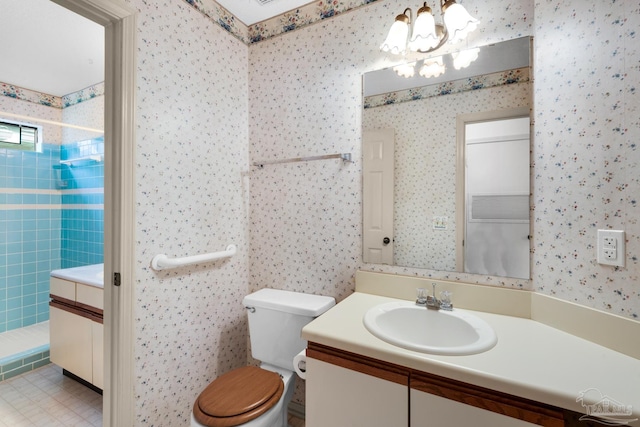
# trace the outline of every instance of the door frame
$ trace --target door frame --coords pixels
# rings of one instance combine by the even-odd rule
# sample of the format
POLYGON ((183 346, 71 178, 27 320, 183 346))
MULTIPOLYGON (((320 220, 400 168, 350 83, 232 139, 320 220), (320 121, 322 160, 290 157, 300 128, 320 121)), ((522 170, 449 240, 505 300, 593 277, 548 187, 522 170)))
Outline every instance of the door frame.
POLYGON ((103 411, 103 425, 123 427, 134 426, 134 312, 135 225, 135 124, 136 90, 136 11, 119 0, 50 0, 55 3, 105 27, 105 177, 104 196, 105 200, 104 273, 104 345, 105 375, 103 411), (119 286, 115 286, 115 273, 119 275, 119 286))

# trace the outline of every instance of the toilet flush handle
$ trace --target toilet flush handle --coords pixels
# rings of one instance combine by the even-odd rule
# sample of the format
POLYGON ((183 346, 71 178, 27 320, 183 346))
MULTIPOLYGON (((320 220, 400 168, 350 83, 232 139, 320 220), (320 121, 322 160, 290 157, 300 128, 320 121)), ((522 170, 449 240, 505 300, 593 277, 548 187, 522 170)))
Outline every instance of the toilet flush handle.
POLYGON ((251 313, 255 313, 256 310, 255 307, 251 307, 247 306, 248 307, 244 307, 251 313))

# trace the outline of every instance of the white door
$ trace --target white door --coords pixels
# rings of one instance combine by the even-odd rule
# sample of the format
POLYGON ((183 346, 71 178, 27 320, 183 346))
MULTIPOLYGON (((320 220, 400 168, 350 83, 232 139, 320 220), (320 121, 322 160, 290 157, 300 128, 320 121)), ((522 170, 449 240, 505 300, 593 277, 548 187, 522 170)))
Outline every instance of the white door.
POLYGON ((394 153, 395 133, 394 129, 382 129, 363 132, 363 259, 365 263, 388 264, 393 264, 393 232, 394 176, 394 153))

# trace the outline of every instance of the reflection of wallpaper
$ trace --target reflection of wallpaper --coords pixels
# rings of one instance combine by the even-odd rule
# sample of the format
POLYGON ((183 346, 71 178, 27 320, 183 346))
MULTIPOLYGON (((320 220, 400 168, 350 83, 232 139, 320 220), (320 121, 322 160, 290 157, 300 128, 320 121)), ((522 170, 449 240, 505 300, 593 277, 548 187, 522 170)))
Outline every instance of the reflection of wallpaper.
POLYGON ((396 135, 395 153, 394 250, 394 261, 397 265, 427 267, 434 270, 453 271, 456 267, 455 235, 456 231, 455 212, 456 177, 456 117, 460 114, 499 110, 531 105, 530 84, 522 83, 471 91, 366 109, 363 113, 363 129, 394 128, 396 135), (433 217, 448 216, 448 226, 446 230, 434 230, 432 225, 433 217))
POLYGON ((521 68, 464 79, 429 85, 427 79, 424 80, 425 86, 411 89, 372 96, 364 97, 364 109, 396 103, 413 101, 430 97, 439 96, 492 87, 508 84, 523 83, 529 81, 530 77, 529 68, 521 68))

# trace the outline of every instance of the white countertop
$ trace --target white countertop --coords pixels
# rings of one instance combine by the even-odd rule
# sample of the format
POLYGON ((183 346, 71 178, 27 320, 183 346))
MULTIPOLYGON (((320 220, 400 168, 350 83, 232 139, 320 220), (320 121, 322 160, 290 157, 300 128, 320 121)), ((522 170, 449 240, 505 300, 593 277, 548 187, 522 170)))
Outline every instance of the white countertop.
MULTIPOLYGON (((419 353, 391 345, 377 338, 365 329, 362 320, 367 310, 375 305, 398 300, 392 298, 356 292, 305 327, 301 335, 306 340, 456 380, 465 382, 578 412, 585 413, 586 409, 576 400, 582 391, 589 397, 608 399, 632 408, 633 414, 629 418, 640 418, 640 360, 609 349, 529 319, 468 310, 490 324, 498 336, 498 344, 490 350, 480 354, 465 356, 442 356, 419 353)), ((627 425, 640 426, 639 420, 627 425)), ((639 337, 627 337, 634 340, 639 337)))
POLYGON ((104 264, 92 264, 94 265, 89 265, 77 267, 61 269, 51 271, 50 276, 62 279, 85 284, 96 287, 103 288, 104 281, 103 276, 104 264))

